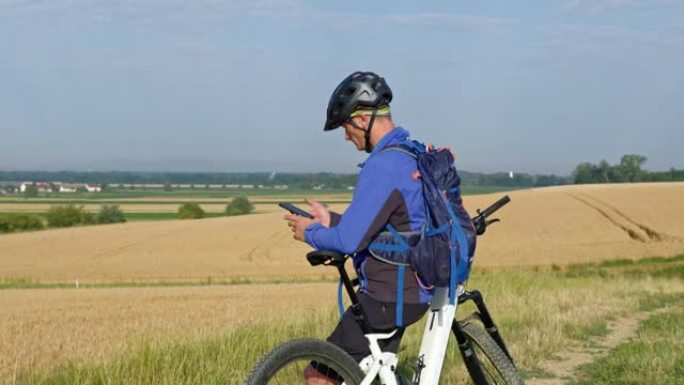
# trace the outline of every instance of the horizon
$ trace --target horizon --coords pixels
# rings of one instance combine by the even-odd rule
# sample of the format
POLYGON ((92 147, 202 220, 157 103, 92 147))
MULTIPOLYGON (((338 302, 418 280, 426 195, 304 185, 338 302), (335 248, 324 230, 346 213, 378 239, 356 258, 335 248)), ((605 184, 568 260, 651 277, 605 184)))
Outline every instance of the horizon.
POLYGON ((407 128, 417 140, 455 149, 457 168, 481 173, 510 172, 543 175, 570 175, 579 162, 618 162, 623 153, 647 156, 646 170, 684 169, 680 147, 684 140, 684 116, 681 111, 684 89, 684 3, 668 0, 568 0, 543 4, 529 1, 484 3, 437 1, 426 4, 404 1, 368 3, 361 9, 352 3, 321 3, 301 0, 271 0, 242 3, 201 1, 187 3, 182 1, 121 3, 102 0, 0 1, 0 109, 0 170, 135 170, 139 172, 254 172, 258 170, 300 173, 327 172, 352 174, 366 155, 343 141, 342 132, 324 133, 322 129, 328 97, 337 84, 354 70, 373 70, 386 78, 394 94, 392 110, 396 124, 407 128))
MULTIPOLYGON (((312 171, 287 171, 267 170, 245 171, 185 171, 151 170, 119 170, 115 169, 109 170, 70 170, 66 169, 56 170, 16 170, 0 169, 0 173, 98 173, 120 173, 143 174, 306 174, 327 173, 341 175, 351 175, 358 174, 358 172, 312 171)), ((533 176, 556 176, 562 178, 572 178, 574 170, 568 174, 546 173, 538 173, 521 171, 503 170, 487 172, 462 169, 458 169, 458 173, 462 172, 474 174, 484 174, 488 175, 497 174, 509 174, 509 173, 533 176)), ((657 170, 645 167, 642 170, 646 172, 667 172, 678 168, 672 167, 657 170)), ((598 164, 598 162, 588 162, 594 164, 598 164)), ((612 165, 616 165, 615 164, 608 162, 612 165)))

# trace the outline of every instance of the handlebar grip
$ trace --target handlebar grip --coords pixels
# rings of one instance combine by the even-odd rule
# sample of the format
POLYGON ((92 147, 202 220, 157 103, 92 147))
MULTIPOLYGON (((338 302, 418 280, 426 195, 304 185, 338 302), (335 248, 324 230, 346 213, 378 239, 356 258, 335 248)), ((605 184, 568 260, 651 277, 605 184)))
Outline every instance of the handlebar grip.
POLYGON ((506 204, 511 201, 510 196, 506 195, 487 208, 481 213, 481 216, 485 218, 489 216, 506 204))

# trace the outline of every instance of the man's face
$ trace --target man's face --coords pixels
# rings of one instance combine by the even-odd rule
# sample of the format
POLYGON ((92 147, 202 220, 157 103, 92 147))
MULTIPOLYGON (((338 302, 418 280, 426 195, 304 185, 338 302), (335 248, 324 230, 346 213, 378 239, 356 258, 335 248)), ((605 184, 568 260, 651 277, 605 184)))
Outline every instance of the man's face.
POLYGON ((363 120, 361 116, 353 118, 357 127, 354 127, 350 121, 343 123, 342 126, 345 132, 345 140, 353 142, 356 147, 358 151, 365 151, 365 141, 364 132, 363 128, 356 128, 359 127, 363 127, 363 120))

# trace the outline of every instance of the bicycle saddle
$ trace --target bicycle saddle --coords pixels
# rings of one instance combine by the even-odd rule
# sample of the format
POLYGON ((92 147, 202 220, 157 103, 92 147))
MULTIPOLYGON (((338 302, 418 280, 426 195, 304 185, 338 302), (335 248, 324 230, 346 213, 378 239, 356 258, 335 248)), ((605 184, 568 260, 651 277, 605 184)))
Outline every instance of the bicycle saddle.
POLYGON ((316 266, 321 264, 328 265, 335 265, 335 266, 344 264, 346 258, 345 254, 332 250, 316 250, 311 252, 307 253, 307 259, 312 266, 316 266))

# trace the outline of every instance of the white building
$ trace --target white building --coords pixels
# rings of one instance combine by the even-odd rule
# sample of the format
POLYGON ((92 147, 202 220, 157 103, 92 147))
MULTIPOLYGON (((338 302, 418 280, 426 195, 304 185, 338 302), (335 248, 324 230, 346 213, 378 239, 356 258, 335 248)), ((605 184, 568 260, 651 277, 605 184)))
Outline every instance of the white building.
POLYGON ((63 184, 59 185, 59 192, 64 193, 71 193, 76 192, 79 186, 75 184, 63 184))
MULTIPOLYGON (((46 182, 35 182, 38 192, 51 192, 52 188, 50 184, 46 182)), ((23 182, 20 186, 20 190, 21 192, 25 192, 27 187, 35 183, 33 182, 23 182)))

